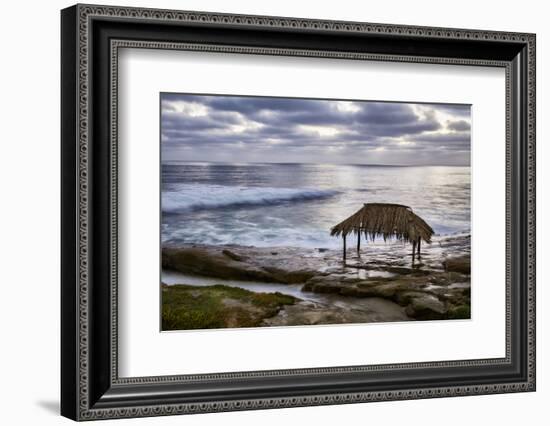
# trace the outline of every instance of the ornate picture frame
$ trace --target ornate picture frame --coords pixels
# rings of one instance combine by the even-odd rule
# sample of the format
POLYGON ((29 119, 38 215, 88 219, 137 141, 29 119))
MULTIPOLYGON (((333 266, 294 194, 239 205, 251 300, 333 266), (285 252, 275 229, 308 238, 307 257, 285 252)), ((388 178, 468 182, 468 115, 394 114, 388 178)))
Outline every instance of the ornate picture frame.
POLYGON ((62 339, 61 414, 75 420, 87 420, 332 404, 535 391, 535 34, 517 33, 224 14, 88 5, 77 5, 61 11, 62 87, 62 185, 62 267, 61 300, 62 339), (285 56, 498 67, 506 71, 506 240, 506 356, 502 358, 325 367, 317 368, 142 377, 118 377, 117 269, 118 245, 117 125, 118 49, 127 48, 182 50, 285 56))

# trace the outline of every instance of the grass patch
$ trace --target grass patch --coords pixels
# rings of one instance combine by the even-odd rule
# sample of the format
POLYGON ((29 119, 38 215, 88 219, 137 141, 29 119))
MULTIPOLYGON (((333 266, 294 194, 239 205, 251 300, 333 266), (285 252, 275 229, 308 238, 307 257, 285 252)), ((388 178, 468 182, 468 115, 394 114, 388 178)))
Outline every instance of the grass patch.
POLYGON ((461 305, 450 308, 448 312, 448 318, 451 319, 469 319, 471 318, 471 314, 470 305, 463 304, 465 305, 461 305))
POLYGON ((257 293, 239 288, 222 285, 202 286, 180 285, 162 286, 162 330, 178 330, 224 328, 253 327, 261 326, 263 319, 274 316, 286 305, 292 305, 299 299, 279 293, 257 293))

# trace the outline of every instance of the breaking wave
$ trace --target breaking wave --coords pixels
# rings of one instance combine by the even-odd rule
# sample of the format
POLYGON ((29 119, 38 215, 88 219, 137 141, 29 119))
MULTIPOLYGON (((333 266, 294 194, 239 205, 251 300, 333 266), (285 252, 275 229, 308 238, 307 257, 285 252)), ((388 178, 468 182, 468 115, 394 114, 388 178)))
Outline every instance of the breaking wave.
POLYGON ((241 186, 206 185, 187 184, 180 184, 162 192, 162 212, 167 213, 175 213, 211 209, 218 209, 232 207, 276 205, 289 202, 298 202, 325 199, 337 195, 340 191, 308 188, 245 187, 241 186))

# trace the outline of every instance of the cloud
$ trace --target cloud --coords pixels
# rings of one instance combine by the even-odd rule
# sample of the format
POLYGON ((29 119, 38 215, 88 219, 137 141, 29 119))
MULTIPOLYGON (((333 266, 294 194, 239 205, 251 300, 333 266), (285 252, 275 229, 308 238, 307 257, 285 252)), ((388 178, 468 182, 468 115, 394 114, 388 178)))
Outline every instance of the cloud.
POLYGON ((448 122, 447 120, 447 128, 451 130, 458 131, 469 131, 471 127, 470 122, 465 120, 461 120, 453 121, 449 120, 448 122))
POLYGON ((163 161, 185 160, 190 161, 248 161, 275 162, 372 163, 382 161, 393 164, 468 164, 463 155, 452 158, 453 152, 469 151, 470 137, 470 106, 464 105, 416 104, 363 101, 345 101, 289 98, 172 94, 161 94, 161 137, 163 161))
POLYGON ((462 117, 469 120, 470 114, 470 105, 460 104, 431 104, 430 106, 435 108, 439 111, 456 117, 462 117))

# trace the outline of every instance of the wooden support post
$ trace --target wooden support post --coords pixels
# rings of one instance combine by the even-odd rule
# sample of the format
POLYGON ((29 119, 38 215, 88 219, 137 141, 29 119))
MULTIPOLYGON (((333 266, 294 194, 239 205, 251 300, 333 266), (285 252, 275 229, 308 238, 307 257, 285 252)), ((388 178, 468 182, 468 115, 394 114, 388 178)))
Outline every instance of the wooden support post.
POLYGON ((412 249, 412 255, 413 263, 415 259, 416 247, 416 241, 413 241, 412 244, 413 248, 412 249))
POLYGON ((360 239, 361 235, 359 230, 358 232, 357 245, 357 250, 358 254, 360 250, 360 239))
POLYGON ((418 245, 417 250, 418 256, 420 259, 421 245, 421 239, 419 236, 418 241, 418 245))
POLYGON ((343 258, 344 264, 346 261, 346 236, 347 235, 343 234, 343 258))

